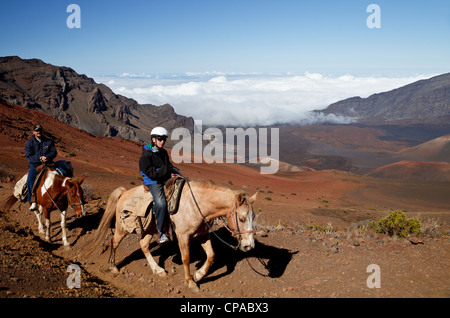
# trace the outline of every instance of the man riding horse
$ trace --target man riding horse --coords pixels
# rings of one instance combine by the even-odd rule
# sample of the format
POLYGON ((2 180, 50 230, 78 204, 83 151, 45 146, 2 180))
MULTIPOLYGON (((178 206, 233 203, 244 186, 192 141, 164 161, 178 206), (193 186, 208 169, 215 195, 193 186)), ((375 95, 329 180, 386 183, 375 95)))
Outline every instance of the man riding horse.
POLYGON ((36 210, 37 206, 35 202, 32 203, 33 187, 37 174, 36 168, 42 164, 47 164, 52 162, 57 155, 57 151, 53 141, 45 136, 43 134, 43 128, 40 124, 36 124, 33 128, 32 132, 33 136, 28 140, 25 146, 25 154, 27 159, 29 163, 29 170, 27 180, 27 200, 30 204, 30 210, 36 210))
POLYGON ((163 148, 168 137, 168 133, 166 129, 162 127, 156 127, 151 132, 151 143, 143 146, 143 151, 139 163, 140 172, 143 177, 144 186, 147 186, 153 198, 153 209, 155 213, 156 225, 158 233, 158 240, 161 244, 166 242, 169 240, 167 236, 163 231, 164 222, 168 214, 167 209, 167 203, 164 191, 164 185, 171 176, 179 173, 178 169, 174 167, 170 161, 167 151, 163 148))

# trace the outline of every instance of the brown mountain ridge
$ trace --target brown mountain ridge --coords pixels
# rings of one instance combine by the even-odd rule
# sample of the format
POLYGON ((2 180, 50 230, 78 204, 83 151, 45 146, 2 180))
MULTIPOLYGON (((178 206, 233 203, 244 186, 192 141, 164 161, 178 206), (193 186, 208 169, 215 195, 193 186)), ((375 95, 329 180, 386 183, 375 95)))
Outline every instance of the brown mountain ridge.
POLYGON ((127 139, 137 141, 147 141, 149 137, 149 131, 154 127, 163 123, 169 130, 178 127, 184 127, 193 130, 193 118, 176 114, 172 106, 168 104, 157 106, 148 104, 142 105, 132 99, 113 93, 111 89, 104 85, 96 83, 92 78, 77 73, 69 67, 61 67, 48 64, 38 59, 22 59, 16 56, 0 57, 0 97, 14 104, 41 111, 69 125, 99 136, 121 137, 127 139))
POLYGON ((372 95, 366 98, 356 97, 349 98, 329 105, 327 109, 320 111, 326 114, 333 114, 346 116, 354 118, 361 122, 397 122, 406 121, 410 123, 448 123, 450 116, 450 73, 446 73, 426 80, 421 80, 399 88, 390 91, 372 95))

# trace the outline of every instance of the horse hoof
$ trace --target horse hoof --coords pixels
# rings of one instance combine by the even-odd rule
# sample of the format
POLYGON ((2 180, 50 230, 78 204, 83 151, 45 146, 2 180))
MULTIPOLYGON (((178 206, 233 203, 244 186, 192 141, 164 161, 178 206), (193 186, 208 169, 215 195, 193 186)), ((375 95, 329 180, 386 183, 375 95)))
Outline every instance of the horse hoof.
POLYGON ((157 274, 160 278, 164 278, 167 277, 167 273, 163 270, 162 272, 158 272, 157 274))
POLYGON ((198 292, 200 291, 199 287, 197 285, 194 281, 190 281, 188 284, 188 286, 192 291, 197 293, 198 292))
POLYGON ((111 273, 115 274, 119 274, 119 271, 117 267, 115 266, 114 266, 110 267, 110 269, 111 273))
POLYGON ((196 293, 198 293, 200 290, 198 286, 195 286, 191 288, 192 291, 196 293))
POLYGON ((71 250, 71 245, 69 244, 65 245, 67 244, 64 245, 64 250, 69 251, 71 250))

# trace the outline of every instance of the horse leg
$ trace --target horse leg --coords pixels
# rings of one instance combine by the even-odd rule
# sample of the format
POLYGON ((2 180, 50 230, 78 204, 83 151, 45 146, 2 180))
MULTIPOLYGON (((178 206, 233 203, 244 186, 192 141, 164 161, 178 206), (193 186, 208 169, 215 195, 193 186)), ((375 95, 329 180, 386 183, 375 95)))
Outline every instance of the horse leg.
POLYGON ((201 245, 205 252, 207 256, 207 258, 202 267, 198 270, 196 272, 193 278, 195 282, 197 282, 201 280, 208 272, 208 271, 214 260, 214 256, 215 256, 212 246, 209 233, 205 234, 205 235, 198 238, 201 245))
POLYGON ((183 235, 178 237, 180 251, 184 269, 185 273, 185 282, 187 286, 195 291, 199 290, 197 285, 193 280, 190 274, 190 241, 191 237, 187 235, 183 235))
POLYGON ((42 211, 42 206, 38 206, 40 207, 36 210, 34 210, 34 212, 38 221, 38 230, 41 235, 44 235, 45 233, 43 224, 41 219, 42 211))
POLYGON ((111 240, 111 249, 110 256, 108 261, 109 265, 109 270, 111 270, 111 272, 115 274, 119 273, 119 271, 115 263, 115 252, 123 238, 129 233, 121 227, 120 222, 121 221, 116 221, 116 230, 112 239, 111 240))
POLYGON ((70 244, 67 239, 67 235, 66 220, 66 210, 61 212, 61 222, 62 238, 63 244, 65 247, 69 247, 70 245, 70 244))
POLYGON ((150 266, 153 273, 161 277, 165 277, 167 275, 166 274, 165 270, 158 265, 153 258, 149 250, 149 246, 153 235, 147 233, 140 241, 140 246, 150 266))
POLYGON ((51 242, 50 237, 50 224, 51 226, 50 219, 50 213, 48 209, 44 207, 43 208, 43 215, 45 219, 45 235, 44 240, 48 242, 51 242))

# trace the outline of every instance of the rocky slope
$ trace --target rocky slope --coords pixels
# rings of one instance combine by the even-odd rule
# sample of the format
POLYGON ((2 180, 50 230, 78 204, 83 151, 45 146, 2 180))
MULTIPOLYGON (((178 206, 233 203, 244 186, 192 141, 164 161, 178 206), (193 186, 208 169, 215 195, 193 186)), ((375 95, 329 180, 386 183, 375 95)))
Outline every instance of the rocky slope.
POLYGON ((333 114, 346 116, 358 119, 361 122, 381 122, 404 121, 419 123, 430 122, 434 123, 439 122, 447 123, 450 118, 450 73, 436 76, 426 80, 422 80, 391 91, 372 95, 367 98, 354 97, 337 102, 332 104, 322 112, 326 114, 333 114))
POLYGON ((96 83, 93 79, 76 73, 73 69, 66 67, 60 67, 45 63, 38 59, 22 59, 16 56, 0 57, 0 97, 14 104, 41 111, 69 125, 99 136, 115 136, 136 141, 143 140, 148 140, 148 132, 157 125, 164 125, 170 130, 180 126, 193 130, 193 118, 177 115, 172 106, 167 104, 162 106, 142 105, 133 100, 114 93, 105 85, 96 83))

